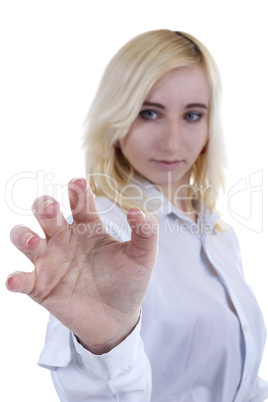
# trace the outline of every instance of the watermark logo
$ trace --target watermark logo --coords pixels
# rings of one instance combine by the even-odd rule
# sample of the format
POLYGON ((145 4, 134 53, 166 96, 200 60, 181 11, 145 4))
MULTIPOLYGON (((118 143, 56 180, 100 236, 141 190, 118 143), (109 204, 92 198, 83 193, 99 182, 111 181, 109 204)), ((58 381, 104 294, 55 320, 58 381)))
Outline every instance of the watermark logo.
POLYGON ((233 185, 229 190, 227 196, 227 205, 228 211, 232 218, 236 220, 240 224, 248 229, 257 233, 261 233, 263 230, 263 170, 259 170, 240 180, 233 185))
MULTIPOLYGON (((143 210, 153 210, 157 214, 173 212, 171 208, 175 207, 177 211, 184 213, 179 207, 187 201, 190 196, 191 201, 207 198, 210 185, 204 188, 194 189, 189 185, 183 185, 177 188, 176 191, 172 190, 172 182, 169 176, 168 187, 168 191, 174 195, 171 203, 163 202, 161 187, 148 182, 141 185, 138 183, 129 183, 118 190, 112 203, 108 203, 104 205, 103 210, 97 211, 103 215, 109 214, 118 203, 118 199, 122 199, 126 198, 143 210), (159 190, 155 192, 155 188, 159 190)), ((68 184, 63 185, 56 182, 54 174, 50 172, 39 171, 33 172, 18 172, 9 179, 6 185, 6 204, 12 212, 18 215, 27 216, 32 215, 32 210, 30 206, 23 206, 23 193, 28 188, 30 193, 36 198, 48 194, 59 201, 63 213, 70 216, 70 211, 68 193, 68 184)), ((263 232, 263 170, 258 170, 232 184, 227 193, 226 205, 223 208, 227 207, 227 213, 236 221, 244 227, 257 233, 263 232)), ((93 173, 97 176, 105 179, 111 188, 118 186, 114 178, 104 174, 98 173, 93 173)), ((199 204, 200 215, 205 212, 199 204)), ((79 205, 83 205, 82 201, 79 205)))

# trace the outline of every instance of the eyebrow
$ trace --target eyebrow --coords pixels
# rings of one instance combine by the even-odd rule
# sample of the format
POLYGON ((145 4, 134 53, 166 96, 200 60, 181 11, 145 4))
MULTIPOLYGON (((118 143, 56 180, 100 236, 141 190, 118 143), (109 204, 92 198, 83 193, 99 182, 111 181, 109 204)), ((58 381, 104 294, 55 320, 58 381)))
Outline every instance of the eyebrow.
MULTIPOLYGON (((196 107, 201 108, 208 109, 208 106, 204 104, 200 103, 191 103, 186 106, 185 109, 195 108, 196 107)), ((143 106, 151 106, 159 108, 164 110, 165 108, 165 106, 159 103, 152 102, 146 101, 143 104, 143 106)))
POLYGON ((165 109, 165 105, 164 107, 162 104, 146 101, 143 103, 143 106, 151 106, 156 107, 161 109, 165 109))
POLYGON ((186 107, 186 109, 190 108, 194 108, 196 107, 201 108, 208 109, 208 106, 204 104, 200 103, 191 103, 193 104, 188 104, 186 107))

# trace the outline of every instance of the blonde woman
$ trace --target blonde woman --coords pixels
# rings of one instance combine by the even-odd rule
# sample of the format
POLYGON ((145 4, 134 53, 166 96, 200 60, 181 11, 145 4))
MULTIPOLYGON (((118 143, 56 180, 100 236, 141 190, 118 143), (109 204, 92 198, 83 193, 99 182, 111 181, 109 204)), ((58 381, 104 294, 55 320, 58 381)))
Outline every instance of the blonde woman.
POLYGON ((61 213, 58 202, 45 195, 34 202, 33 211, 46 236, 44 240, 30 229, 21 226, 14 228, 11 234, 12 241, 36 266, 32 273, 15 272, 7 280, 7 289, 27 294, 51 313, 45 345, 38 364, 50 369, 55 387, 61 401, 194 402, 264 401, 268 394, 268 384, 257 377, 265 341, 265 327, 257 302, 244 280, 238 243, 232 228, 223 223, 215 210, 218 197, 224 186, 225 155, 220 120, 220 77, 212 57, 202 43, 187 33, 159 30, 145 33, 133 39, 118 52, 107 67, 87 119, 84 143, 86 155, 87 179, 73 179, 69 184, 69 194, 72 216, 67 222, 61 213))

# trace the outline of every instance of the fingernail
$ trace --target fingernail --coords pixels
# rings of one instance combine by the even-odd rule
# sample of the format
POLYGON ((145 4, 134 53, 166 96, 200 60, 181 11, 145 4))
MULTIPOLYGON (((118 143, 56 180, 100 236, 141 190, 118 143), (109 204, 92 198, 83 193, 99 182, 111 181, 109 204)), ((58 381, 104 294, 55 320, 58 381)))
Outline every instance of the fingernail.
POLYGON ((25 243, 27 247, 29 242, 35 235, 31 234, 27 234, 28 235, 25 235, 26 240, 25 243))
POLYGON ((70 184, 72 184, 78 181, 84 181, 85 179, 81 177, 82 178, 78 177, 80 178, 75 178, 70 181, 70 184))
MULTIPOLYGON (((90 188, 89 185, 88 181, 86 179, 82 178, 75 178, 73 179, 68 183, 72 185, 73 184, 77 184, 80 189, 82 189, 84 192, 90 188), (81 182, 81 184, 78 184, 78 182, 81 182)), ((74 187, 72 188, 71 186, 70 190, 73 192, 77 192, 76 191, 74 187)))
MULTIPOLYGON (((8 276, 5 283, 8 290, 11 291, 15 292, 14 288, 13 290, 12 288, 13 276, 12 274, 8 276)), ((13 284, 14 286, 14 283, 13 284)))
POLYGON ((136 214, 140 214, 145 218, 146 216, 144 212, 138 208, 137 207, 134 207, 130 208, 130 210, 131 212, 136 214))
POLYGON ((47 200, 43 202, 43 210, 45 211, 49 205, 53 204, 54 202, 54 200, 47 200))
POLYGON ((145 218, 146 217, 144 212, 141 210, 139 210, 143 217, 145 218))

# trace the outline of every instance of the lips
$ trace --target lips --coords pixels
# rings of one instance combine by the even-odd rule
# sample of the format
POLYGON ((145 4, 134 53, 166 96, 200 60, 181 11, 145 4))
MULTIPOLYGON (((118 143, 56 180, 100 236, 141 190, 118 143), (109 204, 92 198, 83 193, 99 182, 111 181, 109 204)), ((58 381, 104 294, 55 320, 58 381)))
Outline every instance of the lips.
POLYGON ((182 160, 175 160, 171 161, 163 160, 153 160, 154 163, 161 168, 165 170, 173 170, 177 167, 178 167, 181 162, 182 164, 182 160))

